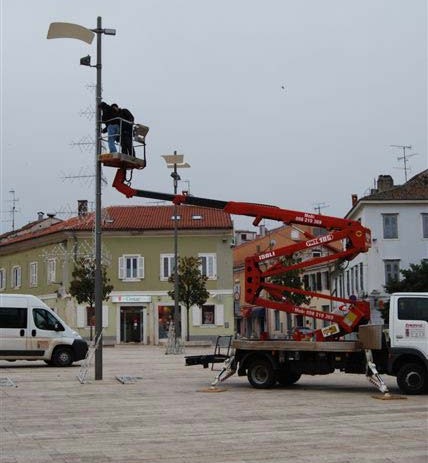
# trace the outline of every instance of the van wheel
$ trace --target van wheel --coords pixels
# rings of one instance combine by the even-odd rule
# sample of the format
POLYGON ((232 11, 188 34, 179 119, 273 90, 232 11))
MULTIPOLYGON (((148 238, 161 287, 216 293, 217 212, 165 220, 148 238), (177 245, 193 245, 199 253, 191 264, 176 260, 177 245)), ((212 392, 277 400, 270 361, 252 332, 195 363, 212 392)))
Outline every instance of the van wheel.
POLYGON ((248 380, 252 386, 259 389, 263 389, 272 387, 275 382, 275 374, 273 368, 271 364, 268 360, 264 359, 257 359, 252 362, 248 368, 247 375, 248 380))
POLYGON ((300 379, 301 375, 300 373, 291 372, 287 371, 282 371, 277 374, 277 379, 278 383, 282 386, 289 386, 295 383, 300 379))
POLYGON ((397 383, 401 391, 407 394, 412 395, 422 394, 428 390, 428 377, 426 369, 422 366, 416 363, 410 363, 402 366, 399 370, 397 374, 397 383))
POLYGON ((55 350, 52 356, 51 360, 52 364, 58 367, 66 367, 70 366, 73 362, 73 356, 71 350, 68 348, 64 348, 60 347, 55 350))

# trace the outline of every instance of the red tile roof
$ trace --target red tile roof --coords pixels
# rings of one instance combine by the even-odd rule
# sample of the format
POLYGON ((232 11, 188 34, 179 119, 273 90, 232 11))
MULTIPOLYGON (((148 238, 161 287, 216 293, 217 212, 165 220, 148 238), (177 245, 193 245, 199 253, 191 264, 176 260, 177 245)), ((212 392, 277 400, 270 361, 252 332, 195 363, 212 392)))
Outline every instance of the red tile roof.
MULTIPOLYGON (((102 231, 174 230, 174 206, 110 206, 102 209, 102 231)), ((233 229, 233 225, 229 214, 221 210, 187 205, 180 205, 177 210, 179 230, 233 229)), ((94 213, 89 213, 81 217, 73 217, 40 230, 30 231, 24 234, 21 229, 12 233, 8 232, 0 236, 0 247, 14 243, 65 231, 91 231, 94 226, 94 213)))

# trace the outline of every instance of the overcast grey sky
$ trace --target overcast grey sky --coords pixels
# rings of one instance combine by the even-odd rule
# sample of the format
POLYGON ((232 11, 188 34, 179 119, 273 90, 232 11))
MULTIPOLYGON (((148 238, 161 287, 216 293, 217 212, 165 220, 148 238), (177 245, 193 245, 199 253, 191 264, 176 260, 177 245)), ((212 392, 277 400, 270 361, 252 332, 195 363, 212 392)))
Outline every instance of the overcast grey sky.
MULTIPOLYGON (((116 37, 103 37, 103 99, 131 109, 138 121, 151 127, 147 140, 148 168, 134 172, 133 187, 170 192, 173 184, 161 155, 179 151, 192 168, 180 171, 182 178, 189 181, 192 194, 216 199, 265 203, 300 211, 312 211, 319 202, 328 205, 321 213, 343 217, 350 208, 351 194, 365 195, 379 174, 391 174, 397 184, 405 180, 397 157, 402 153, 390 144, 411 145, 410 176, 427 168, 427 12, 426 0, 213 0, 89 0, 1 0, 1 203, 1 232, 10 230, 11 189, 18 199, 15 229, 35 219, 37 211, 51 212, 75 209, 78 199, 94 200, 94 183, 87 180, 67 180, 62 177, 94 173, 94 148, 84 151, 70 144, 94 135, 94 122, 81 114, 94 109, 96 70, 78 65, 80 57, 91 54, 95 62, 95 45, 67 39, 46 40, 49 23, 62 20, 95 29, 97 16, 103 17, 103 27, 117 29, 116 37)), ((127 199, 111 187, 114 169, 103 169, 109 183, 103 190, 103 205, 145 203, 141 198, 127 199)), ((235 217, 238 227, 245 224, 235 217)))

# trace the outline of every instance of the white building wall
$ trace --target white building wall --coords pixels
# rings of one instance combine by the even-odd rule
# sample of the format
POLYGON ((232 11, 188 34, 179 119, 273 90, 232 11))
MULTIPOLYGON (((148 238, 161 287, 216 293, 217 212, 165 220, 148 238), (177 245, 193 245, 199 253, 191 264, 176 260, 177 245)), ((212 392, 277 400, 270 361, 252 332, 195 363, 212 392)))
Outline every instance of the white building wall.
POLYGON ((364 203, 358 210, 359 214, 348 218, 361 219, 362 224, 370 229, 372 233, 372 247, 367 254, 361 254, 349 263, 348 270, 362 262, 364 277, 364 293, 370 295, 374 290, 384 295, 385 275, 384 260, 400 260, 400 269, 407 269, 412 264, 418 264, 423 259, 428 259, 428 239, 423 239, 422 220, 421 213, 428 213, 428 205, 424 202, 409 204, 410 202, 390 204, 385 202, 381 203, 364 203), (393 213, 398 214, 398 239, 383 239, 383 221, 382 214, 393 213))

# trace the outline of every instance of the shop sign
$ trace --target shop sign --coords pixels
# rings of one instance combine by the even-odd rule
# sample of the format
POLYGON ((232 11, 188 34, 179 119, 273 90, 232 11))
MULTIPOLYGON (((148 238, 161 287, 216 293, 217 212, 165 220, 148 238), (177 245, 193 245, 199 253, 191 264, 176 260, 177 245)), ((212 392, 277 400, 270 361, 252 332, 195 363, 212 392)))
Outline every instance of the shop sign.
POLYGON ((121 295, 117 296, 112 296, 111 299, 113 303, 150 303, 151 301, 151 296, 133 295, 121 295))

